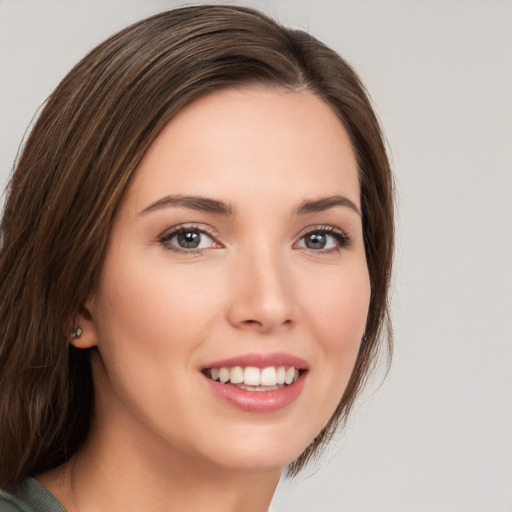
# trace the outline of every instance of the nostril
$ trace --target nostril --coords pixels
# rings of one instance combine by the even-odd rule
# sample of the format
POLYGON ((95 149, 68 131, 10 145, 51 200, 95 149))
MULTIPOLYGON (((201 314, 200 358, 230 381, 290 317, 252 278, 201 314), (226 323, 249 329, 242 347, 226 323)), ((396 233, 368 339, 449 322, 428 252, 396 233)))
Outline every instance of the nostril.
POLYGON ((262 323, 256 320, 245 320, 243 323, 247 325, 254 325, 261 326, 262 324, 262 323))

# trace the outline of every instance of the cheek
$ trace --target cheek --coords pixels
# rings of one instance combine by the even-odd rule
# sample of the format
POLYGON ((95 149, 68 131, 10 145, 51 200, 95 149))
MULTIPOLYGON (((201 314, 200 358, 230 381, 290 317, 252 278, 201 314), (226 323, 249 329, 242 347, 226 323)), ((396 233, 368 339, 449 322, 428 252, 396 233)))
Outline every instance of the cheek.
POLYGON ((312 320, 313 325, 319 330, 318 338, 328 351, 343 351, 347 345, 359 344, 364 333, 368 311, 370 296, 370 285, 366 265, 361 264, 337 274, 326 275, 322 281, 317 277, 315 284, 306 290, 305 295, 309 297, 307 311, 312 320))
MULTIPOLYGON (((175 417, 187 417, 192 389, 184 386, 194 369, 194 355, 196 350, 207 338, 216 315, 216 305, 219 301, 216 287, 207 282, 205 272, 193 271, 192 266, 177 272, 163 255, 162 263, 153 261, 149 264, 141 265, 125 256, 115 261, 109 259, 94 302, 97 315, 98 345, 107 379, 98 379, 96 383, 98 393, 103 393, 109 402, 110 415, 124 414, 125 408, 131 412, 130 417, 136 417, 157 431, 164 425, 175 424, 175 417), (160 420, 155 417, 154 411, 159 411, 160 420)), ((179 432, 179 424, 174 429, 179 432)))
POLYGON ((307 296, 309 297, 307 311, 312 338, 316 340, 318 350, 316 357, 315 366, 321 369, 317 378, 318 387, 315 391, 318 396, 323 396, 322 415, 326 423, 341 399, 352 373, 366 325, 370 296, 370 285, 366 264, 355 265, 348 273, 344 271, 321 280, 317 279, 314 287, 310 287, 307 296))
POLYGON ((163 264, 132 265, 125 258, 118 266, 109 265, 116 270, 105 275, 103 281, 100 305, 103 324, 109 331, 109 340, 124 337, 122 344, 131 344, 142 352, 149 354, 168 352, 172 348, 178 351, 192 343, 199 343, 208 331, 210 312, 219 300, 214 286, 207 282, 204 273, 172 268, 162 257, 163 264))

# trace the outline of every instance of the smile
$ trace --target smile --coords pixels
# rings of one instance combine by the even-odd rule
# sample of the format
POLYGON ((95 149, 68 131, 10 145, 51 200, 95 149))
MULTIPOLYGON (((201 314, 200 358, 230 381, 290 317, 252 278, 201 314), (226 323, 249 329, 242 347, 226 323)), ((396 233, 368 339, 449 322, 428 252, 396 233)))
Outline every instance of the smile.
POLYGON ((204 370, 204 374, 212 380, 225 384, 230 384, 242 389, 249 391, 270 391, 280 389, 295 382, 300 377, 300 370, 292 366, 270 366, 262 368, 251 366, 241 367, 243 366, 226 367, 224 366, 219 368, 208 368, 204 370))
POLYGON ((213 362, 202 368, 201 372, 208 387, 221 401, 246 412, 261 413, 268 413, 277 411, 289 406, 302 394, 309 371, 309 367, 306 361, 298 357, 284 353, 258 354, 253 353, 213 362))

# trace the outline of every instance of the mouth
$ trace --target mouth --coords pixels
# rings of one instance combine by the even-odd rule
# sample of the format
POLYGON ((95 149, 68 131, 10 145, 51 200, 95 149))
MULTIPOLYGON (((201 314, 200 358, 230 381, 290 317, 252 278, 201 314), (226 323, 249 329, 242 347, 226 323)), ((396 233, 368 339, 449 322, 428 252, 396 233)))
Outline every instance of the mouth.
POLYGON ((309 369, 307 362, 299 357, 283 353, 259 354, 252 353, 211 363, 201 369, 205 382, 213 393, 224 402, 246 412, 261 413, 270 413, 286 408, 298 399, 304 388, 309 369))
POLYGON ((227 366, 208 368, 203 369, 203 374, 210 379, 223 384, 230 385, 242 390, 259 392, 279 390, 296 382, 305 370, 290 366, 268 366, 263 368, 259 368, 254 366, 227 366))

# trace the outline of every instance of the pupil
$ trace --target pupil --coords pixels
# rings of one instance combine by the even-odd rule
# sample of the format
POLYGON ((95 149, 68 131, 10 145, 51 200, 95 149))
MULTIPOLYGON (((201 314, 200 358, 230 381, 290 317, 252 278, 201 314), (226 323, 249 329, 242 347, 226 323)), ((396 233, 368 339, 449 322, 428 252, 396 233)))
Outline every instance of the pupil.
POLYGON ((326 239, 325 235, 321 234, 311 234, 307 237, 306 242, 306 246, 311 249, 321 249, 325 247, 326 243, 326 239))
POLYGON ((182 232, 178 234, 178 241, 179 245, 183 248, 195 248, 199 246, 200 240, 200 234, 197 232, 186 231, 188 232, 182 232))

